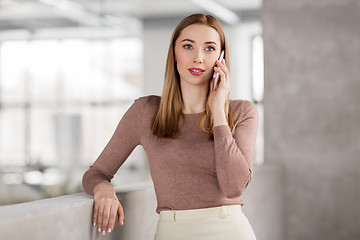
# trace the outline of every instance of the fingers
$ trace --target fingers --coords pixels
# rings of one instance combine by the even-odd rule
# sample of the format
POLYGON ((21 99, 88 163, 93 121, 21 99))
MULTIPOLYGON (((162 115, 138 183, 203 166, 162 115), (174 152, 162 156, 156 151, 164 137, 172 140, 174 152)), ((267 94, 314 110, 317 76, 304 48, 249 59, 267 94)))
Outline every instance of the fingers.
POLYGON ((94 219, 95 217, 94 223, 96 223, 97 228, 98 232, 106 233, 105 228, 103 225, 105 221, 104 212, 108 210, 107 209, 105 202, 105 198, 104 200, 103 198, 99 200, 95 200, 95 206, 97 206, 94 210, 94 219), (97 211, 95 210, 96 208, 97 210, 97 211))
POLYGON ((230 90, 230 74, 225 64, 225 60, 222 60, 222 62, 217 61, 217 67, 214 68, 214 71, 218 73, 220 77, 220 79, 218 87, 223 86, 224 86, 225 89, 230 90))
MULTIPOLYGON (((118 200, 115 196, 110 197, 108 196, 103 196, 99 198, 96 198, 94 203, 93 224, 97 227, 97 231, 103 233, 101 234, 111 233, 114 228, 115 223, 116 219, 116 216, 119 215, 119 222, 124 220, 123 208, 118 200)), ((119 224, 122 225, 124 224, 119 224)))
MULTIPOLYGON (((101 217, 102 219, 101 230, 102 234, 106 234, 107 232, 111 232, 113 228, 114 227, 110 228, 109 226, 110 216, 110 212, 112 207, 111 200, 104 200, 107 201, 105 205, 102 213, 99 210, 99 215, 103 217, 101 217)), ((101 222, 100 218, 99 217, 99 222, 101 222)))
POLYGON ((220 62, 218 59, 216 63, 219 68, 220 66, 220 68, 225 75, 229 76, 230 74, 227 67, 225 63, 225 59, 224 59, 220 62))
POLYGON ((97 222, 98 217, 99 203, 96 201, 94 201, 94 206, 93 221, 93 225, 94 227, 98 225, 97 224, 98 220, 97 222))
POLYGON ((225 64, 225 59, 224 59, 220 62, 218 59, 216 62, 217 67, 216 69, 219 74, 221 78, 221 80, 228 80, 230 75, 230 73, 228 69, 225 64))
POLYGON ((118 214, 118 221, 121 226, 124 225, 124 219, 125 217, 123 208, 121 204, 119 205, 121 206, 119 206, 117 214, 118 214))

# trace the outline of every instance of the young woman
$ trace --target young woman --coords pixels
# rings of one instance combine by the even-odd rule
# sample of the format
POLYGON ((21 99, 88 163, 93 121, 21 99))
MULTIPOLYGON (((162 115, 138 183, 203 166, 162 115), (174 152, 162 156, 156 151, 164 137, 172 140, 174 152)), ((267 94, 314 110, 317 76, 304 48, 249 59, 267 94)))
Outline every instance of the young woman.
POLYGON ((97 160, 83 176, 83 186, 86 192, 94 195, 94 208, 93 221, 99 232, 105 233, 113 231, 116 215, 123 226, 124 214, 123 208, 116 196, 113 188, 109 183, 118 169, 137 145, 142 145, 148 158, 152 179, 154 183, 158 206, 156 210, 160 215, 155 240, 198 239, 254 240, 255 235, 247 219, 240 209, 244 202, 239 198, 251 179, 253 154, 258 122, 258 113, 254 104, 244 100, 229 101, 230 82, 228 45, 223 31, 218 21, 210 15, 195 14, 183 19, 174 30, 168 53, 162 96, 148 96, 137 99, 125 114, 118 125, 113 136, 97 160), (220 74, 219 80, 215 89, 210 88, 213 82, 213 72, 220 74), (217 60, 224 49, 225 57, 221 62, 217 60))

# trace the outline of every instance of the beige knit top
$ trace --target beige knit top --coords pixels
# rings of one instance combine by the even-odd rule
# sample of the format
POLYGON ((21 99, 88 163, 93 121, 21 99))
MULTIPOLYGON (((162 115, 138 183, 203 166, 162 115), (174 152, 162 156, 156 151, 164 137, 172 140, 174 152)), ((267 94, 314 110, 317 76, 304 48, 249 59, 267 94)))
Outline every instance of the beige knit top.
POLYGON ((108 144, 95 162, 85 173, 83 177, 83 188, 87 193, 92 194, 95 186, 99 183, 105 181, 110 181, 119 168, 137 145, 143 145, 149 163, 151 176, 154 184, 157 200, 157 213, 163 210, 180 210, 204 208, 235 204, 243 204, 240 196, 247 186, 251 178, 252 161, 258 124, 258 114, 256 106, 251 101, 241 100, 230 101, 230 106, 235 125, 233 132, 226 124, 214 127, 214 140, 209 140, 208 134, 201 129, 199 123, 199 117, 204 113, 185 114, 185 124, 181 125, 179 139, 158 138, 152 135, 151 127, 152 119, 158 108, 160 101, 160 96, 146 96, 136 100, 122 118, 108 144))

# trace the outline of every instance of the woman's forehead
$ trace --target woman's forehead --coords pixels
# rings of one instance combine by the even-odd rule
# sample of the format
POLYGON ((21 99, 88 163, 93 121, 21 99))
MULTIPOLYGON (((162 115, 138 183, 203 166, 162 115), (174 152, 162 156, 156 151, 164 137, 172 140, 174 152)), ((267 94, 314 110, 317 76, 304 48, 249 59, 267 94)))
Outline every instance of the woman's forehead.
POLYGON ((177 40, 177 42, 181 42, 185 39, 189 39, 202 44, 208 42, 215 42, 219 44, 220 44, 220 37, 218 32, 213 28, 209 26, 202 24, 192 24, 183 29, 180 34, 177 40))

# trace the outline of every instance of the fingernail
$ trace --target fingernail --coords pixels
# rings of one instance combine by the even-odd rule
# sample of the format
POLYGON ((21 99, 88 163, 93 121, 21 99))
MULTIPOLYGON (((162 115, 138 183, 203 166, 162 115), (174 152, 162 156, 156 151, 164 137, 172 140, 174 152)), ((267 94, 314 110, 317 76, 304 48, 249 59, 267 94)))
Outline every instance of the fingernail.
POLYGON ((111 233, 112 229, 110 228, 108 228, 108 233, 111 233))
POLYGON ((124 221, 121 221, 121 224, 124 225, 124 221))
POLYGON ((96 226, 96 222, 93 222, 93 226, 96 226))
POLYGON ((99 226, 98 231, 99 232, 101 232, 101 228, 99 226))
POLYGON ((105 229, 104 231, 103 229, 102 234, 105 235, 106 233, 105 229))

